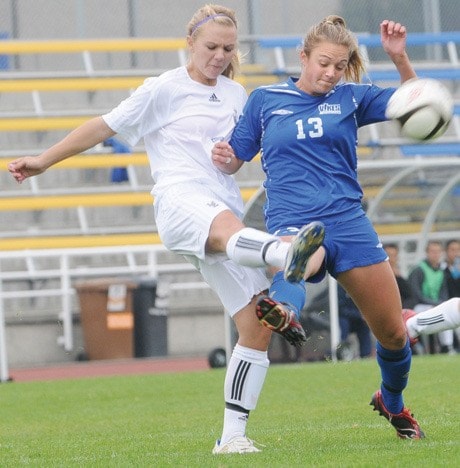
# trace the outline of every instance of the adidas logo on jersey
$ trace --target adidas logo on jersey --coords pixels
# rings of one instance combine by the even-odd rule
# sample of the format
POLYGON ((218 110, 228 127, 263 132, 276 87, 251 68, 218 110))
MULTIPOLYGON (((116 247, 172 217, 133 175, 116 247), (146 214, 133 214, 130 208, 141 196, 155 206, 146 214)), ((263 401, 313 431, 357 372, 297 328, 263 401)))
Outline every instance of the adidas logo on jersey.
POLYGON ((215 93, 212 93, 209 99, 210 102, 221 102, 219 98, 217 97, 215 93))

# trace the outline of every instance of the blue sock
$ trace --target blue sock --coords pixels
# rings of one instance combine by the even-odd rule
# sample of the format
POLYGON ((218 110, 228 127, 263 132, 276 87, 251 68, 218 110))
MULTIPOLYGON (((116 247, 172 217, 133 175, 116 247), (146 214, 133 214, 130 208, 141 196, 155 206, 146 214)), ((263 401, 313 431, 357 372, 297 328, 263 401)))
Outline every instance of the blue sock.
POLYGON ((306 299, 305 280, 298 283, 292 283, 285 280, 283 271, 278 271, 274 276, 269 291, 269 296, 279 302, 287 304, 297 316, 299 319, 300 313, 304 306, 306 299))
POLYGON ((401 412, 404 406, 403 402, 402 393, 408 382, 408 376, 411 364, 411 359, 412 355, 409 343, 409 340, 407 340, 405 347, 399 350, 391 350, 385 349, 378 341, 376 345, 377 357, 377 361, 380 367, 382 379, 381 389, 383 401, 387 410, 393 414, 397 414, 401 412))

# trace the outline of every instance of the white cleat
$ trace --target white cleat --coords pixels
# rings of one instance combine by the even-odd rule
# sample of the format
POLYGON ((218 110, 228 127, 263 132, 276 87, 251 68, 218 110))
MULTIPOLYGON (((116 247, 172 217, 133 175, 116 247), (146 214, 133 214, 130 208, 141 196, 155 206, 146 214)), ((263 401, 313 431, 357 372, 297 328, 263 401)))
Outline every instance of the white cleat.
POLYGON ((217 440, 211 454, 228 454, 237 453, 241 454, 246 453, 251 453, 262 452, 257 448, 256 448, 253 441, 245 436, 235 436, 226 443, 221 445, 219 440, 217 440))

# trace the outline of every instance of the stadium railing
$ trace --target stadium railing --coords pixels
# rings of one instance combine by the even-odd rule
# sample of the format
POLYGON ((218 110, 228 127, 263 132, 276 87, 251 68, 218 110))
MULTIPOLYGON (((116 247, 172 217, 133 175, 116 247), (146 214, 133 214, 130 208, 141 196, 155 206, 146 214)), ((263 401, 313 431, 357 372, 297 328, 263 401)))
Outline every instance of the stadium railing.
MULTIPOLYGON (((116 246, 71 248, 72 249, 44 247, 33 251, 0 251, 0 383, 9 380, 6 340, 8 319, 11 315, 6 314, 13 301, 35 300, 39 298, 44 301, 58 298, 60 303, 57 317, 62 326, 62 335, 57 337, 57 341, 67 353, 74 349, 73 315, 76 292, 75 287, 76 280, 104 277, 122 278, 147 276, 156 279, 158 285, 162 281, 167 281, 169 293, 208 288, 204 282, 195 282, 195 268, 178 255, 173 260, 165 262, 160 259, 166 251, 164 246, 146 239, 144 243, 137 245, 116 244, 116 246), (167 278, 171 275, 188 274, 192 273, 191 281, 176 280, 170 284, 167 278), (107 258, 103 265, 94 265, 90 263, 81 263, 81 259, 96 258, 107 258), (25 263, 25 267, 18 269, 17 262, 25 263), (14 264, 8 267, 4 268, 5 264, 14 264), (25 282, 29 287, 22 287, 25 282), (39 284, 37 288, 30 285, 39 284)), ((37 318, 34 323, 39 324, 37 318)))
MULTIPOLYGON (((426 33, 409 33, 407 40, 407 48, 434 46, 445 47, 449 60, 443 64, 438 61, 430 61, 430 66, 426 65, 429 60, 424 60, 421 65, 415 64, 420 76, 426 73, 433 78, 451 80, 460 78, 459 62, 457 46, 460 42, 460 31, 452 32, 426 33)), ((288 65, 285 55, 288 50, 301 49, 303 38, 296 36, 281 36, 277 37, 258 38, 257 45, 262 49, 273 50, 276 67, 270 71, 276 74, 285 75, 300 72, 300 67, 297 62, 293 65, 288 65)), ((397 73, 393 71, 394 67, 386 62, 385 64, 371 63, 369 59, 369 49, 381 47, 380 35, 374 34, 357 34, 358 44, 365 59, 368 63, 369 78, 373 81, 388 81, 399 80, 397 73), (391 70, 384 70, 390 66, 391 70)))

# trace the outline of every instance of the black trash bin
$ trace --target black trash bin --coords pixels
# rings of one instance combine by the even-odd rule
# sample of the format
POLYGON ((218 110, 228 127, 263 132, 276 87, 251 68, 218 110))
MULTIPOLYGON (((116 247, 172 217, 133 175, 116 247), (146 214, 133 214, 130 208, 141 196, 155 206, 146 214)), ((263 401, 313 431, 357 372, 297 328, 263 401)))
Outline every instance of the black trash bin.
POLYGON ((168 354, 167 333, 167 310, 164 306, 163 299, 157 297, 158 286, 156 280, 152 279, 140 279, 132 293, 134 320, 134 357, 146 357, 165 356, 168 354))

